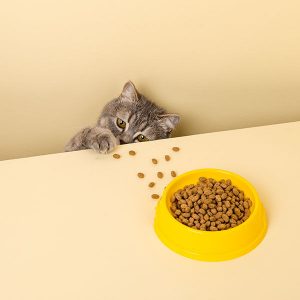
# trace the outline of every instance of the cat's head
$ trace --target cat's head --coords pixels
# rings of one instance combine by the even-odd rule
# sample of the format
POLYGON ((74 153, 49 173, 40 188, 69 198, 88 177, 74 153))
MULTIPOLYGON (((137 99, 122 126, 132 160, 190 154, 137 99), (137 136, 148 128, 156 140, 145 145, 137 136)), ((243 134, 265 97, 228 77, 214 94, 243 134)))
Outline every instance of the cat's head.
POLYGON ((168 138, 175 127, 179 123, 180 117, 176 114, 170 114, 166 112, 166 110, 158 106, 149 100, 144 96, 138 92, 133 83, 130 81, 124 85, 121 95, 107 104, 104 108, 97 124, 102 127, 109 128, 112 132, 119 140, 121 144, 168 138))

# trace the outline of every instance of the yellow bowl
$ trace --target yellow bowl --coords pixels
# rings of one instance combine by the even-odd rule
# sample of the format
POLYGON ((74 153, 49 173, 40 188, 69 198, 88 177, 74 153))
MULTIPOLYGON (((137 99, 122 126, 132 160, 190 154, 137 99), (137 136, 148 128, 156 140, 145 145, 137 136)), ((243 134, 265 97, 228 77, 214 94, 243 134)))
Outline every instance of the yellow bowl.
POLYGON ((264 208, 255 189, 250 183, 240 176, 227 171, 215 169, 199 169, 182 174, 171 181, 164 191, 160 200, 157 205, 154 225, 155 231, 160 240, 170 249, 182 255, 193 259, 205 261, 221 261, 235 258, 243 255, 254 249, 260 243, 264 237, 267 229, 267 220, 264 208), (235 186, 244 191, 246 197, 249 197, 253 203, 250 210, 251 214, 245 222, 233 228, 221 231, 203 231, 191 228, 182 224, 173 217, 170 211, 170 199, 172 194, 186 185, 195 184, 201 176, 206 177, 213 178, 217 180, 226 179, 230 179, 235 186))

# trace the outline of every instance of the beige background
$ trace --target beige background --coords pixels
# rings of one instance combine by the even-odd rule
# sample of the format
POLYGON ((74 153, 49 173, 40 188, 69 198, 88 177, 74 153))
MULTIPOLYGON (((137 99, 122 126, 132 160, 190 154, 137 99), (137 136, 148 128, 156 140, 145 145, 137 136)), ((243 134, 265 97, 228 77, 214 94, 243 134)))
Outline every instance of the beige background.
POLYGON ((143 1, 134 0, 120 1, 66 1, 11 0, 0 3, 0 159, 14 158, 61 151, 66 141, 80 128, 94 122, 104 103, 119 93, 124 82, 130 78, 142 92, 171 111, 180 113, 183 119, 177 134, 183 135, 299 120, 300 116, 300 6, 299 1, 264 0, 166 1, 159 0, 143 1))

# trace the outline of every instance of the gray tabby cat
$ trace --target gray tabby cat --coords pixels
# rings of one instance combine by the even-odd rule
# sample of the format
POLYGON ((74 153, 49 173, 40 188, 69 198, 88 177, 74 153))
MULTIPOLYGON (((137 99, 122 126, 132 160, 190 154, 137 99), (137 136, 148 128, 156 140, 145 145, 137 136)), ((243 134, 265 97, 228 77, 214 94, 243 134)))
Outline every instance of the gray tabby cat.
POLYGON ((169 114, 162 108, 150 101, 144 96, 138 92, 133 83, 129 81, 125 85, 121 94, 118 98, 112 100, 105 106, 99 118, 95 127, 87 127, 83 129, 74 136, 65 147, 65 151, 75 151, 85 149, 93 149, 101 153, 107 153, 113 150, 117 145, 138 142, 169 138, 172 131, 179 122, 180 118, 177 114, 169 114))

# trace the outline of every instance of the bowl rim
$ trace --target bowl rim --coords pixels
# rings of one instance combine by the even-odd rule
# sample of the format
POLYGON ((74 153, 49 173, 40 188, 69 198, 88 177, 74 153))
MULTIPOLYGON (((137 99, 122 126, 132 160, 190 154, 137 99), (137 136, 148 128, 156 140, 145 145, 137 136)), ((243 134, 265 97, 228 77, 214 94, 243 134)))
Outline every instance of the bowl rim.
POLYGON ((243 177, 233 172, 221 169, 211 168, 204 168, 202 169, 197 169, 186 172, 181 174, 175 178, 168 184, 163 192, 161 199, 167 210, 169 215, 176 224, 180 226, 186 230, 193 232, 191 233, 204 234, 224 234, 228 232, 232 232, 236 230, 239 230, 248 224, 254 217, 258 212, 258 208, 260 201, 259 196, 253 185, 247 180, 243 177), (248 219, 241 224, 235 227, 223 230, 213 231, 206 231, 192 228, 183 224, 177 220, 173 217, 167 204, 167 195, 171 187, 183 178, 191 174, 199 172, 200 171, 211 171, 226 174, 236 177, 241 181, 245 183, 250 189, 254 195, 254 199, 249 199, 254 203, 254 208, 250 215, 248 219))

